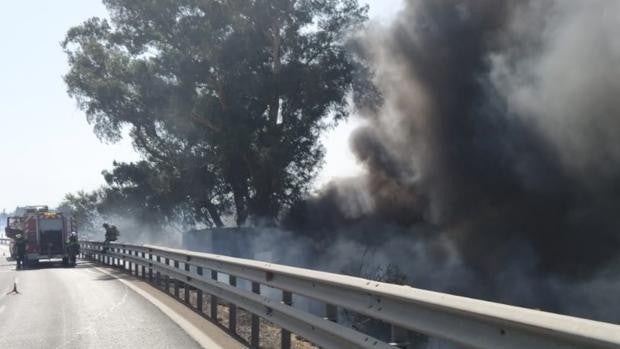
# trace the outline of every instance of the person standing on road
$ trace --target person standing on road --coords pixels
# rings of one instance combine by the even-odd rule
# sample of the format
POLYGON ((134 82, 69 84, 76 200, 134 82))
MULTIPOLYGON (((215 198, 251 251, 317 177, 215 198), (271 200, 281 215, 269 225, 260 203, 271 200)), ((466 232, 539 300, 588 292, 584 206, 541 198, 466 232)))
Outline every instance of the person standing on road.
POLYGON ((80 250, 79 242, 78 241, 76 232, 72 232, 66 244, 67 252, 69 260, 69 265, 71 266, 75 266, 76 264, 76 256, 79 254, 80 250))
POLYGON ((23 269, 24 267, 24 262, 26 253, 26 249, 27 241, 22 234, 17 234, 15 240, 15 246, 17 259, 17 264, 16 269, 23 269))

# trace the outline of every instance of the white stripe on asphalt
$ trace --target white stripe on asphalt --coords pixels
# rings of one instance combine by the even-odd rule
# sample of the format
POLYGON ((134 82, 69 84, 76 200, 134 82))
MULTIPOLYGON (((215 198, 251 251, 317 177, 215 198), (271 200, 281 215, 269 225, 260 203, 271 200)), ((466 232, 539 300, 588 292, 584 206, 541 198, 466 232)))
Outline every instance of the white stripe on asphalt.
POLYGON ((121 279, 105 270, 98 267, 94 268, 116 279, 132 290, 140 295, 158 308, 174 322, 180 327, 205 349, 225 349, 216 343, 197 327, 193 324, 177 314, 175 311, 145 291, 125 280, 121 279))

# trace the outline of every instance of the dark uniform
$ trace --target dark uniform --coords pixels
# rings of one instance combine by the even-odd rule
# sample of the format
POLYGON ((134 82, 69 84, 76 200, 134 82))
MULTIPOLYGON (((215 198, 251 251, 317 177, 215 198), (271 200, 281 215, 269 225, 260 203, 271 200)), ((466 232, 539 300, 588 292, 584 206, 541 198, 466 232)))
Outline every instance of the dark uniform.
POLYGON ((80 250, 79 241, 78 243, 77 235, 72 234, 69 238, 66 244, 66 247, 69 260, 69 265, 74 266, 76 265, 76 256, 79 254, 80 250))
POLYGON ((107 252, 109 245, 110 242, 118 240, 119 232, 115 225, 110 225, 104 222, 103 226, 105 230, 104 250, 103 251, 104 253, 107 252))
POLYGON ((16 235, 15 244, 17 265, 17 269, 23 269, 26 254, 26 250, 27 240, 20 234, 16 235))

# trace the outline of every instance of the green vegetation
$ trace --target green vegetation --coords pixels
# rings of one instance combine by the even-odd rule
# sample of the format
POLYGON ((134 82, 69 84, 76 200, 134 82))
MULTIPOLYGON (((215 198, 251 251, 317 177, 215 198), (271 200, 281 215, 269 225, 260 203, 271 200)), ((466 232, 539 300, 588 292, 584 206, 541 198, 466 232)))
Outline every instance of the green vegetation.
POLYGON ((324 151, 318 140, 323 131, 349 115, 351 101, 361 101, 369 95, 364 63, 347 45, 349 35, 367 20, 367 7, 361 7, 356 0, 174 0, 103 0, 110 13, 110 20, 93 18, 70 30, 62 44, 68 56, 70 69, 65 78, 69 94, 75 98, 99 137, 105 141, 117 141, 128 128, 135 147, 144 157, 138 163, 117 163, 111 171, 104 173, 107 184, 99 193, 68 195, 66 204, 81 207, 84 200, 92 202, 101 213, 125 212, 151 222, 172 219, 222 226, 225 218, 234 216, 237 225, 258 222, 275 224, 281 211, 303 197, 321 165, 324 151))

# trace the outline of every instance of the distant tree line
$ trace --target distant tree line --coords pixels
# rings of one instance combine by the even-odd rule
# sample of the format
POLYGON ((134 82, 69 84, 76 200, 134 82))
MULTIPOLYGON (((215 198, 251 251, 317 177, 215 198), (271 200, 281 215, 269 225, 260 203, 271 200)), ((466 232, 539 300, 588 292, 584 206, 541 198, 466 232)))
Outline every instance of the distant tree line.
POLYGON ((139 0, 103 0, 111 19, 92 18, 69 30, 62 44, 71 68, 64 78, 70 95, 75 98, 100 139, 115 142, 127 130, 143 160, 132 163, 115 163, 112 169, 103 173, 107 184, 98 192, 69 194, 63 204, 82 212, 86 221, 93 212, 108 214, 123 213, 158 224, 169 219, 222 227, 229 216, 238 225, 257 223, 275 224, 282 211, 305 196, 322 162, 324 150, 319 141, 322 132, 348 116, 353 104, 369 104, 376 97, 364 61, 348 44, 350 34, 361 28, 367 19, 367 6, 360 6, 357 0, 139 0))

